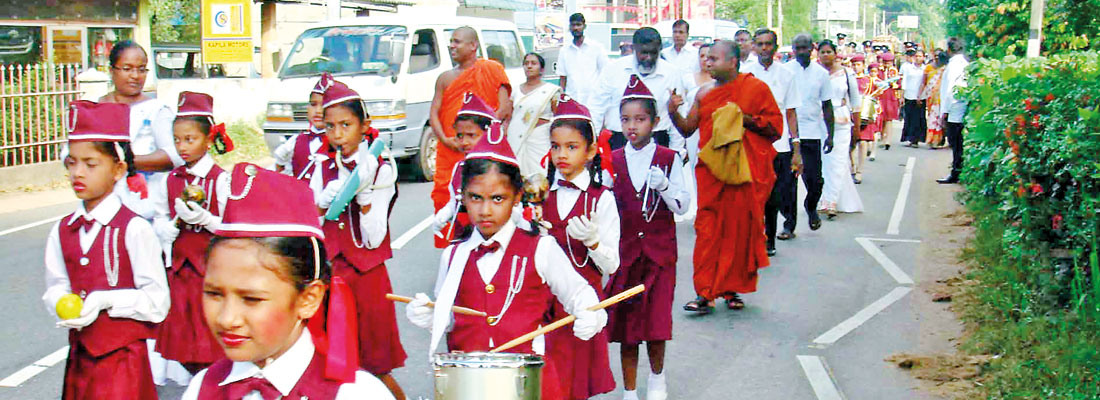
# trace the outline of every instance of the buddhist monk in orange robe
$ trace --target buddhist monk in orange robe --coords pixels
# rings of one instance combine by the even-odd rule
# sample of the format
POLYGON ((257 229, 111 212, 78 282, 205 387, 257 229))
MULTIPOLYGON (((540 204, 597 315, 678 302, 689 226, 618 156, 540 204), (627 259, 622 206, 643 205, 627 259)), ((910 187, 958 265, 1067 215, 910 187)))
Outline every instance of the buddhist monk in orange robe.
POLYGON ((701 88, 687 117, 680 117, 676 111, 683 100, 678 94, 671 95, 669 108, 672 119, 681 132, 693 132, 699 129, 701 147, 706 146, 714 131, 713 112, 730 103, 735 103, 744 114, 744 136, 741 142, 748 159, 752 178, 750 182, 736 185, 723 183, 701 162, 695 169, 698 191, 698 213, 695 220, 696 238, 694 257, 694 284, 698 297, 684 306, 689 311, 710 312, 717 297, 725 297, 729 308, 738 309, 745 306, 737 294, 755 292, 759 269, 768 266, 763 210, 776 178, 772 164, 775 153, 771 143, 780 137, 783 118, 767 85, 750 74, 738 74, 740 48, 732 42, 719 40, 711 49, 706 64, 715 82, 701 88))
MULTIPOLYGON (((497 61, 477 58, 477 52, 480 46, 476 31, 469 27, 462 27, 454 30, 448 46, 449 54, 456 65, 454 69, 443 73, 436 79, 435 92, 430 111, 430 125, 437 140, 436 153, 436 165, 433 178, 434 186, 431 195, 436 212, 449 200, 448 188, 454 167, 464 156, 458 149, 455 133, 454 125, 457 114, 461 107, 466 93, 472 93, 485 100, 487 104, 497 110, 497 119, 503 121, 510 117, 512 110, 510 95, 511 86, 502 65, 497 61)), ((442 238, 436 236, 435 243, 437 248, 444 248, 448 243, 450 238, 442 238)), ((444 232, 452 231, 444 227, 444 232)))

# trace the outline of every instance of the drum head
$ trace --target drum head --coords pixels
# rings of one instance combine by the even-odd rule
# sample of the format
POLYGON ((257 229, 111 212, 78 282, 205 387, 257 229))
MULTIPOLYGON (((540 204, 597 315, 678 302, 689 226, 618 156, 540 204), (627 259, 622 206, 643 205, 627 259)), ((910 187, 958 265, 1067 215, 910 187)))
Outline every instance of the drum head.
POLYGON ((545 363, 542 356, 535 354, 503 353, 473 352, 469 353, 457 352, 439 353, 433 356, 433 365, 438 368, 448 367, 471 368, 516 368, 541 367, 545 363))

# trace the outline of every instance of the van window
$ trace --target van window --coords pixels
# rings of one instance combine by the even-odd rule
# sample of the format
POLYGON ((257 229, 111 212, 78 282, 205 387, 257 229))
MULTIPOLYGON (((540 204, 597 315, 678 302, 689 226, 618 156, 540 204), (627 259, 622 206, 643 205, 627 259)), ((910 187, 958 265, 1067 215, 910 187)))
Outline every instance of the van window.
POLYGON ((366 25, 316 28, 305 31, 298 39, 290 51, 280 73, 280 78, 315 75, 325 71, 335 75, 368 74, 390 75, 399 72, 405 50, 404 46, 407 36, 407 29, 401 26, 366 25))
POLYGON ((517 37, 513 31, 505 30, 482 30, 482 40, 485 46, 487 58, 496 60, 502 63, 505 68, 517 68, 522 66, 523 53, 517 37))
POLYGON ((409 65, 409 73, 415 73, 427 71, 434 69, 439 65, 438 43, 433 29, 423 29, 416 32, 413 36, 409 65))
POLYGON ((197 49, 161 49, 153 48, 154 55, 155 72, 157 79, 218 78, 241 78, 256 77, 251 64, 247 63, 215 64, 203 64, 201 50, 197 49))

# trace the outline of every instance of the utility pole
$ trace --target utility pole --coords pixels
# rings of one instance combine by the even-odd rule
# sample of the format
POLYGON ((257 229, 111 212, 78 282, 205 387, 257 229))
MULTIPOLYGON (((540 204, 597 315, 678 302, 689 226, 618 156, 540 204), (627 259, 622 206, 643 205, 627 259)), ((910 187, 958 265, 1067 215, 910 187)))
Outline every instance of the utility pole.
POLYGON ((765 25, 769 29, 773 29, 773 19, 772 0, 766 0, 766 13, 767 21, 765 25))
POLYGON ((776 33, 777 31, 777 45, 781 45, 783 43, 784 17, 782 5, 783 0, 777 0, 777 15, 778 19, 776 33))
POLYGON ((1028 45, 1026 53, 1026 56, 1030 58, 1039 57, 1041 48, 1044 6, 1044 0, 1032 0, 1028 45))

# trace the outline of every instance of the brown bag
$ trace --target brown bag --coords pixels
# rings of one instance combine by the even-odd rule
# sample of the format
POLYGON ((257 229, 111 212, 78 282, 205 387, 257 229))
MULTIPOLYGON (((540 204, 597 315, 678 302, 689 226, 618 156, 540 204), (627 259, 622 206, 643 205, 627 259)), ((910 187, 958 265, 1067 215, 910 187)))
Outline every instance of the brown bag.
POLYGON ((712 113, 713 122, 711 138, 701 149, 698 155, 699 160, 703 162, 714 176, 725 184, 738 185, 751 182, 752 178, 748 157, 743 146, 743 139, 745 131, 743 125, 744 114, 736 104, 731 102, 712 113))

